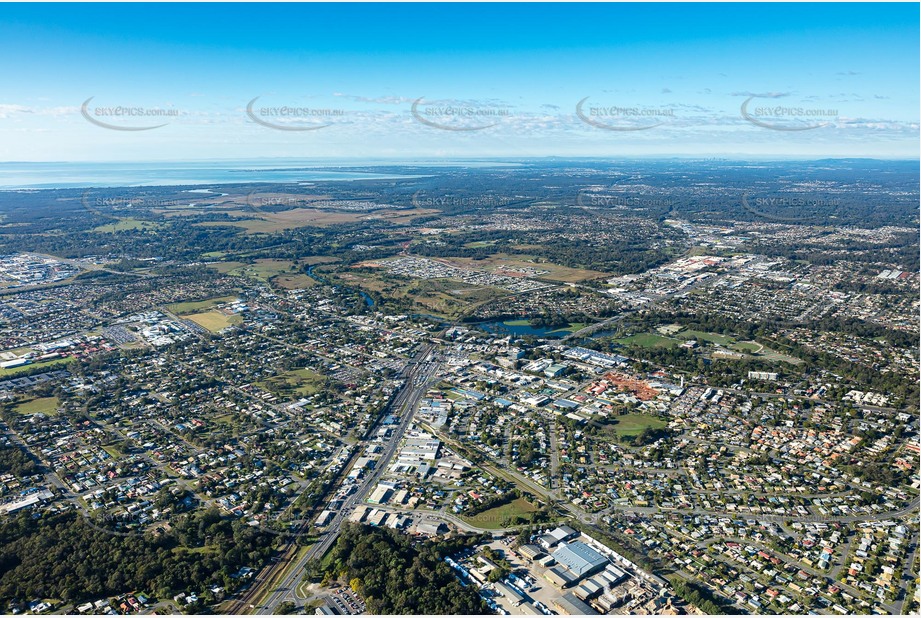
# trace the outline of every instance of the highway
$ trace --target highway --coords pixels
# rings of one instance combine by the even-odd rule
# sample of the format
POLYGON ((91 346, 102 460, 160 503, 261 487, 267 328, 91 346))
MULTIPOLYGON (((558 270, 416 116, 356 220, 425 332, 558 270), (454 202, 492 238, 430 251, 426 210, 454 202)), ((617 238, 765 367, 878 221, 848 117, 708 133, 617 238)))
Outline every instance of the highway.
MULTIPOLYGON (((311 560, 321 558, 335 543, 342 525, 355 507, 363 503, 385 472, 413 418, 416 407, 425 394, 429 384, 440 366, 438 362, 429 359, 435 346, 427 343, 405 368, 402 376, 405 380, 404 384, 394 397, 386 411, 381 415, 382 419, 391 414, 398 415, 400 420, 384 447, 383 453, 372 472, 362 480, 356 491, 348 496, 328 527, 328 532, 321 534, 318 541, 287 571, 285 577, 271 593, 266 602, 257 609, 257 614, 268 615, 274 614, 277 607, 286 600, 297 601, 294 591, 301 578, 306 564, 311 560)), ((350 466, 343 469, 343 477, 350 470, 350 466)))

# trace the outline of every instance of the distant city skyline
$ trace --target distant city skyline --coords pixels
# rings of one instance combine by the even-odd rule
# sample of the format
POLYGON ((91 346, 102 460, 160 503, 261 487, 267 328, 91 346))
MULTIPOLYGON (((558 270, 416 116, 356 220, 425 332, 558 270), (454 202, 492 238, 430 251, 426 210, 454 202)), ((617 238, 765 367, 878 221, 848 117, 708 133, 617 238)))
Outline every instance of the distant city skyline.
POLYGON ((0 68, 0 161, 136 161, 293 159, 314 160, 409 160, 556 157, 918 158, 919 127, 918 4, 778 4, 684 4, 546 4, 150 5, 5 5, 0 22, 0 49, 8 60, 0 68))

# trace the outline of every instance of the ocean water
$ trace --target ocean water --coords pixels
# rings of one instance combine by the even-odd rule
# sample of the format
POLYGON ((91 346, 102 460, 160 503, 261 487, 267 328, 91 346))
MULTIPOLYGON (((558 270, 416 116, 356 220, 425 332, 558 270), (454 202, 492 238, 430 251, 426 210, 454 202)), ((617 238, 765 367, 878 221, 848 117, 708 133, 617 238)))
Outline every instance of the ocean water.
POLYGON ((313 164, 271 163, 262 162, 241 162, 114 163, 40 163, 30 162, 0 163, 0 190, 47 189, 105 187, 161 186, 189 186, 240 183, 259 183, 368 180, 401 179, 416 178, 421 176, 348 171, 341 171, 335 167, 313 164))

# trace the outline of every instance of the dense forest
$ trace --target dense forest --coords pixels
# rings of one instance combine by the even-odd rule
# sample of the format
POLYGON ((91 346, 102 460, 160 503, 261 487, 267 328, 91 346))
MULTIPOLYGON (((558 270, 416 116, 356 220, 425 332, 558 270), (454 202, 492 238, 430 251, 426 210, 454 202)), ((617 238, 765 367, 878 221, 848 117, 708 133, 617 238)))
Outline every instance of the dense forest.
POLYGON ((15 446, 0 446, 0 474, 12 474, 17 477, 29 476, 35 474, 39 471, 38 466, 33 458, 22 449, 15 446))
POLYGON ((110 534, 90 524, 86 518, 74 512, 38 519, 25 515, 3 522, 0 531, 0 607, 13 599, 56 598, 76 602, 134 591, 144 591, 160 598, 182 591, 204 591, 206 586, 216 584, 232 591, 239 581, 232 577, 242 566, 257 567, 269 558, 275 536, 237 521, 222 518, 215 509, 190 515, 159 536, 110 534))
POLYGON ((474 544, 478 537, 461 537, 440 541, 420 541, 394 530, 350 524, 343 528, 336 545, 315 572, 307 574, 315 579, 338 580, 346 582, 359 592, 366 601, 368 612, 374 614, 458 614, 462 615, 490 613, 489 609, 475 590, 462 585, 444 558, 474 544))

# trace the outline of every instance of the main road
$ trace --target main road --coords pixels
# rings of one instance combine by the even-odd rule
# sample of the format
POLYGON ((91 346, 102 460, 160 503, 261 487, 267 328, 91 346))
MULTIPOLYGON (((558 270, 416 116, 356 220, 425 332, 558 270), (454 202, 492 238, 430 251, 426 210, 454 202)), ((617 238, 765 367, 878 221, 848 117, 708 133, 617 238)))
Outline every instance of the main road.
MULTIPOLYGON (((317 542, 287 570, 284 577, 270 594, 266 602, 257 609, 257 614, 270 615, 276 613, 277 607, 286 600, 297 601, 294 591, 303 573, 305 565, 311 560, 321 558, 332 546, 338 537, 342 524, 355 507, 363 503, 369 493, 376 485, 385 472, 412 420, 417 405, 424 395, 440 364, 430 359, 434 346, 428 342, 404 369, 403 374, 405 382, 380 418, 384 418, 389 414, 399 415, 400 420, 386 443, 382 454, 375 466, 374 471, 363 479, 357 489, 348 496, 328 527, 328 531, 320 535, 317 542)), ((343 476, 349 472, 349 466, 343 469, 343 476)))

